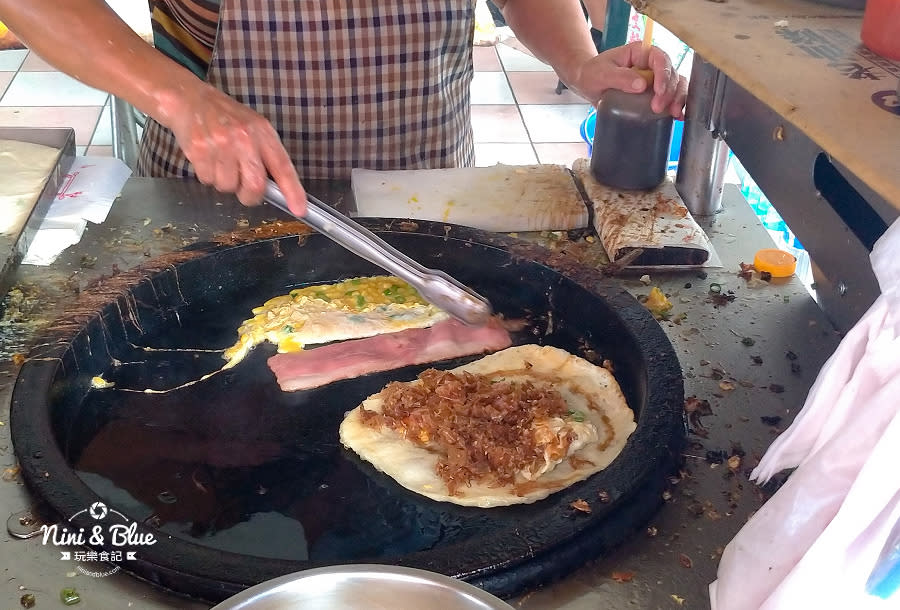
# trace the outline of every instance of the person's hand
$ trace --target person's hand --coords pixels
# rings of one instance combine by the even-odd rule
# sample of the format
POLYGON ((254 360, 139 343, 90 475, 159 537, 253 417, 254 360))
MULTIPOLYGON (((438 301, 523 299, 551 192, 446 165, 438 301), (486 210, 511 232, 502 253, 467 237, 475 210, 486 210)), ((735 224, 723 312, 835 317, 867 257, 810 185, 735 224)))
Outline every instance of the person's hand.
POLYGON ((684 118, 684 107, 687 95, 687 80, 676 72, 668 56, 657 47, 651 47, 649 54, 643 49, 641 42, 635 42, 610 49, 586 61, 582 64, 575 80, 570 86, 578 94, 595 104, 605 90, 612 88, 627 92, 640 93, 648 87, 646 81, 635 69, 651 69, 654 75, 653 92, 651 107, 654 112, 667 112, 677 119, 684 118))
POLYGON ((306 194, 300 182, 295 168, 276 131, 267 119, 208 84, 199 82, 181 89, 184 93, 170 104, 159 120, 172 130, 187 158, 192 164, 198 180, 215 188, 220 192, 234 192, 244 205, 255 205, 261 202, 268 174, 277 183, 292 211, 300 216, 306 213, 306 194))

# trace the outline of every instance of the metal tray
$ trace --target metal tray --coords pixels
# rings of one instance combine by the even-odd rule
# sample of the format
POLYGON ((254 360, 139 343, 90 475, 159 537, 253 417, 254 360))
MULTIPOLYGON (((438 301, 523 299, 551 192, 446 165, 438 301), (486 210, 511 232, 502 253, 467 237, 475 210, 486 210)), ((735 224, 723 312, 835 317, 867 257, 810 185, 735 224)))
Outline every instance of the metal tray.
POLYGON ((303 608, 307 610, 333 610, 341 608, 382 608, 394 610, 418 610, 422 608, 440 608, 448 610, 513 610, 511 606, 494 596, 474 586, 459 580, 424 570, 375 564, 357 564, 308 570, 273 579, 252 587, 215 606, 212 610, 258 610, 292 608, 303 608))
POLYGON ((75 153, 75 133, 73 128, 48 128, 0 127, 0 140, 17 140, 56 148, 60 150, 60 155, 30 213, 24 216, 20 224, 7 233, 0 234, 0 297, 6 294, 12 283, 12 275, 24 257, 29 247, 55 198, 61 184, 74 161, 75 153))

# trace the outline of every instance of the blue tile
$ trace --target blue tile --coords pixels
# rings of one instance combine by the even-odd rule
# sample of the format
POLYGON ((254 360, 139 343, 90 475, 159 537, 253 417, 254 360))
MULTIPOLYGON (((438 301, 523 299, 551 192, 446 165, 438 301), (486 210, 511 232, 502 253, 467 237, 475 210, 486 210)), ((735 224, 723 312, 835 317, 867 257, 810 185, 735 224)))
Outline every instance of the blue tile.
POLYGON ((111 114, 110 103, 107 103, 104 107, 98 121, 97 125, 90 143, 91 146, 112 146, 112 135, 111 114))
POLYGON ((28 54, 28 49, 17 50, 4 50, 0 51, 0 71, 14 71, 18 70, 28 54))
POLYGON ((580 127, 592 107, 588 104, 569 104, 567 105, 521 105, 520 108, 524 122, 532 142, 560 143, 565 142, 581 142, 580 127))
POLYGON ((475 72, 470 88, 472 104, 514 104, 515 101, 508 81, 505 72, 475 72))
POLYGON ((13 80, 0 102, 0 106, 99 106, 105 104, 108 97, 107 93, 92 88, 62 73, 56 72, 19 72, 13 80))

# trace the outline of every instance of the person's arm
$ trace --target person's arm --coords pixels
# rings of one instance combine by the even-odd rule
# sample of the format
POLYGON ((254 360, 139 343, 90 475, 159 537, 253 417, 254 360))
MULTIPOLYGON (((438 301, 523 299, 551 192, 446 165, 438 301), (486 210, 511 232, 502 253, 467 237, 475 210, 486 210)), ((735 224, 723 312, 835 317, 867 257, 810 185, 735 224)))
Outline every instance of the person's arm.
POLYGON ((280 186, 292 210, 301 213, 305 212, 305 193, 298 179, 296 171, 275 130, 265 118, 199 79, 192 73, 149 45, 133 32, 103 0, 0 0, 0 19, 32 50, 53 66, 90 86, 106 91, 125 100, 172 130, 200 180, 224 192, 235 192, 243 203, 252 204, 260 202, 268 171, 280 186))
POLYGON ((493 0, 501 9, 506 21, 518 38, 539 58, 552 66, 561 80, 571 89, 592 103, 596 103, 605 89, 614 88, 629 92, 642 92, 646 87, 646 81, 631 68, 651 68, 654 74, 654 96, 650 105, 657 113, 667 109, 675 117, 681 118, 687 91, 687 81, 674 70, 667 55, 656 47, 652 47, 649 55, 643 51, 639 42, 618 47, 597 55, 578 0, 493 0))

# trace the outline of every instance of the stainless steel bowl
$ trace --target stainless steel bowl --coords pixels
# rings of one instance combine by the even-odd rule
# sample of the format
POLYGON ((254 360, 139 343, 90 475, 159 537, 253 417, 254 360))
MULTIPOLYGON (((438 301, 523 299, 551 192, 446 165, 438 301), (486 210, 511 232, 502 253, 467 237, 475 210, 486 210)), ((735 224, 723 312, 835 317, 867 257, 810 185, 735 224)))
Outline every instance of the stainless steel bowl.
POLYGON ((282 610, 296 608, 306 610, 421 610, 438 607, 443 610, 513 610, 511 606, 494 596, 468 583, 442 575, 418 569, 372 564, 355 564, 305 570, 266 581, 250 588, 215 606, 212 610, 282 610))

